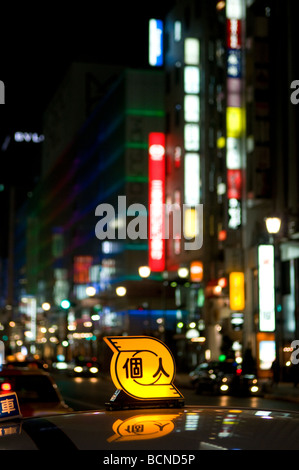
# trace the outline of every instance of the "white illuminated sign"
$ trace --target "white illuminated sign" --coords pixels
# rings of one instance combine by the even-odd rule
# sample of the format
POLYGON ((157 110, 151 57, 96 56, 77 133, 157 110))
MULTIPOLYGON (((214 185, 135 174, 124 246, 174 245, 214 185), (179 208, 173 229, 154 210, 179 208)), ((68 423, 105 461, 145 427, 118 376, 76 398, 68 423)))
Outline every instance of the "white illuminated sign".
POLYGON ((152 66, 163 66, 163 24, 162 20, 152 19, 149 22, 149 64, 152 66))
POLYGON ((200 44, 198 39, 194 38, 187 38, 185 39, 184 48, 184 54, 185 64, 190 65, 199 65, 200 44))
POLYGON ((198 151, 199 149, 199 140, 200 136, 199 132, 199 125, 195 124, 186 124, 184 128, 184 146, 186 151, 198 151))
POLYGON ((227 0, 226 3, 226 16, 231 19, 242 19, 243 15, 243 11, 242 2, 244 0, 227 0))
POLYGON ((241 203, 238 199, 232 198, 233 199, 228 199, 228 214, 229 218, 228 223, 228 228, 233 229, 237 229, 241 224, 241 203))
POLYGON ((193 66, 186 66, 184 69, 184 89, 185 93, 195 93, 195 94, 199 93, 200 89, 200 72, 199 67, 193 66))
POLYGON ((227 147, 226 160, 227 169, 240 169, 242 165, 241 164, 241 144, 240 139, 233 137, 227 137, 226 143, 227 147))
POLYGON ((199 120, 200 107, 199 96, 195 95, 185 95, 184 100, 184 113, 185 121, 188 122, 198 122, 199 120))
POLYGON ((184 161, 184 179, 185 177, 184 191, 185 203, 192 206, 200 203, 200 163, 199 154, 195 153, 186 153, 184 161))
POLYGON ((157 161, 161 161, 163 158, 165 153, 165 149, 162 145, 158 144, 154 144, 150 146, 149 151, 152 160, 157 161))
POLYGON ((260 341, 259 346, 259 368, 262 370, 270 370, 273 362, 275 360, 276 356, 276 352, 275 341, 273 340, 267 340, 263 341, 260 341))
POLYGON ((275 331, 275 292, 274 259, 274 245, 260 245, 258 248, 258 268, 259 290, 259 330, 265 332, 271 332, 275 331))

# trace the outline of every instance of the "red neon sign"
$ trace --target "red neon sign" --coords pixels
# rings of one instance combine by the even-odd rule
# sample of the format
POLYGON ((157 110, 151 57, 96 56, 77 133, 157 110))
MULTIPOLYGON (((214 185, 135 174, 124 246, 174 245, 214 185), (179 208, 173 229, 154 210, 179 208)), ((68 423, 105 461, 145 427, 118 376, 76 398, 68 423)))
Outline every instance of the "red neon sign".
POLYGON ((151 271, 158 272, 165 270, 165 133, 149 133, 149 266, 151 271))
POLYGON ((241 199, 242 195, 242 174, 240 169, 231 169, 227 170, 227 195, 228 199, 241 199))
POLYGON ((236 19, 228 19, 227 22, 227 47, 233 49, 240 49, 241 47, 241 21, 236 19))

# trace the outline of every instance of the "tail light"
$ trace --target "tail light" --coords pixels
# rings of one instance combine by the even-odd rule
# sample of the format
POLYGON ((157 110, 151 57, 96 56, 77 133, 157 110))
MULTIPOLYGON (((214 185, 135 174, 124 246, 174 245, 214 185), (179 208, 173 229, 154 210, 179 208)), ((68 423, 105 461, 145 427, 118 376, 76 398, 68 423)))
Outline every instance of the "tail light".
POLYGON ((4 392, 11 391, 12 389, 12 387, 10 383, 9 382, 6 382, 2 383, 0 387, 2 392, 4 392))

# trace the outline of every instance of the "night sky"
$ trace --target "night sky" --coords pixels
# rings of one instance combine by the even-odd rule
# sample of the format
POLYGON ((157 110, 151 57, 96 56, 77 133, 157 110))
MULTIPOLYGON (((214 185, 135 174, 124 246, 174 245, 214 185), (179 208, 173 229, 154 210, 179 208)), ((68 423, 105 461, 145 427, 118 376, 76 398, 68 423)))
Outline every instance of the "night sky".
POLYGON ((7 234, 10 186, 16 187, 16 203, 19 207, 38 181, 40 170, 41 146, 33 143, 13 143, 13 136, 16 131, 42 133, 42 115, 72 61, 92 62, 121 65, 132 67, 148 66, 148 19, 152 17, 163 18, 169 9, 174 4, 174 0, 152 1, 148 4, 143 2, 129 1, 116 4, 112 2, 95 2, 63 3, 46 2, 35 4, 28 2, 7 7, 1 7, 1 26, 0 30, 1 56, 0 80, 5 83, 5 105, 0 107, 0 187, 5 184, 5 190, 0 193, 1 224, 0 237, 0 256, 5 256, 7 248, 7 234), (5 143, 10 142, 5 150, 5 143))
POLYGON ((6 85, 6 108, 1 113, 1 131, 5 122, 5 126, 13 126, 17 123, 25 124, 29 127, 39 121, 40 115, 62 78, 71 61, 91 61, 132 66, 147 65, 147 35, 149 17, 163 17, 175 0, 158 1, 154 0, 149 3, 132 1, 122 2, 120 6, 112 2, 94 2, 72 3, 70 9, 51 2, 43 3, 42 8, 23 6, 12 9, 6 15, 6 22, 2 20, 0 36, 1 40, 1 79, 6 85))

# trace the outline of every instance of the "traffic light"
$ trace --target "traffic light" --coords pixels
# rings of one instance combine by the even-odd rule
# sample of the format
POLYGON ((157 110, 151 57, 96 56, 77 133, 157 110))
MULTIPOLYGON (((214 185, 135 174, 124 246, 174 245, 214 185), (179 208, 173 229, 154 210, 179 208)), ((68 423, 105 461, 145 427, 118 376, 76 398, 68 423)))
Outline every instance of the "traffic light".
POLYGON ((69 300, 67 299, 63 299, 60 304, 61 308, 64 308, 62 309, 67 310, 69 307, 70 309, 71 304, 69 300))

